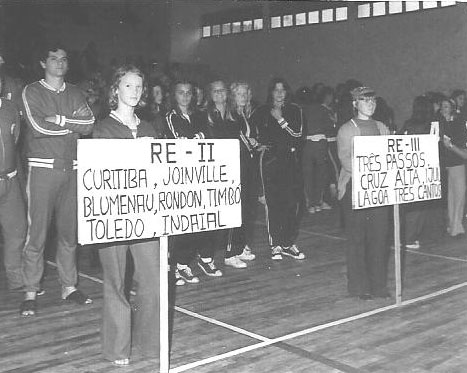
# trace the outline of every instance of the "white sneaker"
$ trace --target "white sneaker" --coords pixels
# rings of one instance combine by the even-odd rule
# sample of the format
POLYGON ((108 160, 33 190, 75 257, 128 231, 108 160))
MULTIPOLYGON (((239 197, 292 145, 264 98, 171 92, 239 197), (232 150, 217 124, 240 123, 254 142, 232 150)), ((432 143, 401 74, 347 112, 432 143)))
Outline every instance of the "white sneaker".
POLYGON ((295 244, 294 244, 291 246, 282 248, 282 255, 286 255, 295 259, 302 260, 306 258, 304 253, 301 252, 295 244))
POLYGON ((417 240, 416 240, 412 243, 406 244, 405 247, 409 249, 415 250, 420 249, 420 242, 417 240))
POLYGON ((234 257, 227 258, 226 257, 224 261, 225 265, 231 266, 231 267, 239 269, 242 268, 246 268, 247 266, 247 264, 241 260, 238 256, 232 256, 234 257))
POLYGON ((321 207, 320 205, 321 209, 322 210, 330 210, 333 208, 330 205, 325 202, 322 202, 321 207))
POLYGON ((177 268, 179 276, 186 282, 189 283, 199 283, 199 279, 198 277, 193 275, 191 268, 187 265, 183 265, 177 264, 177 268))
POLYGON ((236 256, 241 260, 244 261, 250 261, 254 260, 256 256, 252 252, 249 246, 247 245, 245 245, 245 246, 242 253, 236 256))
POLYGON ((181 277, 178 271, 178 268, 176 268, 175 271, 175 285, 178 286, 182 286, 186 283, 184 279, 182 278, 181 277))
POLYGON ((281 260, 283 259, 282 254, 282 247, 278 245, 279 246, 273 246, 271 249, 271 259, 276 260, 281 260))

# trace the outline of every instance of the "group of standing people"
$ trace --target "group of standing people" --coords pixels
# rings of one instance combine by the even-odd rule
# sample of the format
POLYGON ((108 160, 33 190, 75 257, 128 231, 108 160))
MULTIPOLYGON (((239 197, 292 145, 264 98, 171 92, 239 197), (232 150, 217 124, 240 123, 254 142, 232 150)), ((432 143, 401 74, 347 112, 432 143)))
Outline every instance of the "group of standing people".
MULTIPOLYGON (((158 81, 147 81, 142 71, 133 65, 122 65, 114 71, 108 92, 109 115, 99 115, 82 90, 65 82, 68 63, 66 50, 58 44, 46 48, 39 62, 44 71, 44 78, 25 87, 22 94, 21 110, 27 124, 24 135, 28 168, 26 190, 27 202, 23 199, 17 175, 21 165, 17 158, 16 145, 19 139, 20 121, 17 107, 7 99, 0 100, 0 137, 3 157, 0 161, 0 219, 4 240, 5 266, 10 290, 24 292, 25 296, 20 306, 20 314, 26 317, 35 315, 38 308, 37 296, 42 293, 41 283, 44 267, 44 247, 52 221, 56 224, 57 250, 56 258, 62 299, 81 305, 90 304, 92 299, 77 288, 76 250, 77 244, 76 145, 79 137, 134 139, 142 137, 182 139, 239 139, 242 195, 242 226, 234 229, 195 233, 170 237, 170 249, 176 285, 200 282, 190 266, 193 262, 208 276, 218 277, 224 274, 214 261, 214 251, 225 249, 224 265, 237 269, 246 268, 248 262, 256 258, 252 246, 258 198, 263 197, 271 260, 281 260, 285 257, 301 260, 306 258, 296 243, 302 213, 305 208, 312 214, 331 207, 324 199, 330 183, 334 184, 336 195, 341 203, 350 240, 346 251, 348 293, 365 300, 390 296, 387 287, 387 264, 389 255, 388 230, 389 212, 387 206, 353 211, 351 197, 352 137, 390 134, 390 126, 373 118, 378 102, 373 89, 359 85, 349 91, 347 113, 334 109, 334 90, 323 86, 313 103, 301 105, 292 102, 292 91, 286 80, 274 77, 269 84, 265 105, 254 104, 251 86, 243 80, 228 84, 220 79, 211 82, 202 96, 198 87, 186 80, 175 81, 168 95, 158 81)), ((98 249, 104 277, 104 296, 102 338, 104 357, 119 366, 128 365, 130 357, 136 350, 148 357, 157 357, 160 348, 156 327, 159 321, 159 239, 110 243, 98 249), (128 250, 133 258, 135 279, 137 283, 133 323, 132 308, 124 292, 128 250)), ((444 142, 445 157, 449 178, 449 235, 463 234, 462 220, 465 197, 465 171, 463 159, 467 158, 465 120, 442 100, 438 126, 444 142)), ((433 126, 433 112, 426 113, 414 103, 414 114, 403 129, 404 133, 422 133, 433 126)), ((417 230, 406 227, 413 236, 407 237, 407 246, 417 242, 417 230)), ((414 219, 421 219, 423 214, 418 213, 414 219)))
MULTIPOLYGON (((304 118, 301 108, 291 102, 291 90, 284 79, 272 80, 266 105, 253 107, 251 87, 245 82, 234 82, 229 87, 221 80, 210 83, 205 110, 198 110, 194 84, 183 80, 173 83, 170 108, 163 114, 155 104, 143 111, 146 95, 145 75, 137 68, 128 64, 117 68, 113 75, 108 94, 109 115, 97 122, 82 90, 64 81, 69 65, 66 51, 61 45, 50 45, 39 60, 45 78, 24 87, 20 108, 27 124, 24 132, 27 162, 26 200, 24 202, 16 175, 21 166, 16 150, 20 127, 19 109, 8 100, 2 99, 0 109, 3 154, 0 184, 3 193, 1 222, 4 235, 5 264, 9 286, 12 291, 24 292, 24 299, 20 305, 20 316, 33 317, 38 313, 37 296, 42 293, 41 282, 44 269, 44 252, 47 235, 54 222, 57 242, 56 258, 62 299, 81 305, 92 303, 92 299, 76 287, 78 283, 76 261, 77 235, 76 153, 77 139, 81 137, 135 139, 141 137, 186 139, 225 138, 239 140, 242 190, 242 226, 233 230, 206 232, 171 237, 171 256, 174 260, 177 285, 200 281, 192 272, 189 264, 194 258, 202 271, 210 276, 222 276, 222 271, 214 265, 213 254, 219 248, 226 247, 225 266, 245 268, 248 261, 256 259, 251 247, 260 174, 265 197, 272 260, 281 260, 285 255, 299 260, 306 257, 295 244, 299 221, 299 206, 302 198, 301 151, 304 132, 304 118)), ((131 354, 137 350, 147 357, 157 357, 159 339, 152 325, 157 326, 159 317, 158 271, 159 267, 159 239, 111 243, 98 248, 104 279, 104 297, 102 335, 104 357, 119 366, 128 365, 131 354), (134 314, 124 291, 127 254, 130 250, 134 264, 134 276, 137 284, 134 314)))

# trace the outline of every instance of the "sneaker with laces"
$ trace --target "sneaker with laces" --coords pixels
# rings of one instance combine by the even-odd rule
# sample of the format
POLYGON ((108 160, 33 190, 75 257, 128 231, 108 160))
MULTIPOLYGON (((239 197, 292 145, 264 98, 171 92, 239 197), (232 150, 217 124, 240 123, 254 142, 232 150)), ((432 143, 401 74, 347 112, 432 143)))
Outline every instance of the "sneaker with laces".
POLYGON ((193 275, 191 268, 187 265, 185 266, 177 265, 178 271, 180 276, 185 282, 192 283, 199 283, 199 279, 198 277, 193 275))
POLYGON ((305 253, 300 252, 296 245, 294 243, 293 245, 288 247, 284 247, 282 250, 282 254, 293 258, 296 259, 301 260, 306 258, 304 254, 305 253))
POLYGON ((322 211, 322 207, 320 206, 314 206, 315 213, 316 212, 321 212, 322 211))
POLYGON ((220 277, 223 275, 221 270, 218 269, 215 265, 213 260, 211 258, 209 262, 205 262, 202 258, 198 258, 197 263, 198 265, 201 269, 207 276, 216 277, 220 277))
POLYGON ((316 211, 314 206, 312 206, 308 208, 308 212, 311 214, 315 214, 316 211))
POLYGON ((282 258, 283 248, 280 246, 273 246, 271 249, 271 258, 274 260, 282 260, 282 258))
POLYGON ((247 245, 245 245, 245 246, 242 253, 236 256, 241 260, 244 261, 250 261, 254 260, 256 256, 252 252, 249 246, 247 245))
POLYGON ((183 278, 182 279, 178 270, 178 268, 176 268, 175 271, 175 285, 178 286, 182 286, 186 284, 185 280, 183 278))
POLYGON ((321 207, 320 205, 321 210, 332 210, 332 207, 328 204, 326 202, 322 202, 321 207))
POLYGON ((239 256, 232 256, 234 257, 227 258, 226 257, 224 261, 225 265, 230 266, 237 269, 246 268, 247 266, 247 264, 240 259, 239 256))

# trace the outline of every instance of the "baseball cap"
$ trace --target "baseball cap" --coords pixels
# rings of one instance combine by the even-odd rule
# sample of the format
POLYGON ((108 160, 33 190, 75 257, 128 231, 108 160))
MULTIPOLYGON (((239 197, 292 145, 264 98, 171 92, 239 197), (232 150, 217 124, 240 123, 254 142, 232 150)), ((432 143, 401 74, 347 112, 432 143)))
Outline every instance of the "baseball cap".
POLYGON ((374 97, 376 93, 375 92, 372 88, 361 86, 363 87, 359 87, 355 88, 350 92, 352 96, 353 100, 357 100, 362 98, 365 97, 374 97))

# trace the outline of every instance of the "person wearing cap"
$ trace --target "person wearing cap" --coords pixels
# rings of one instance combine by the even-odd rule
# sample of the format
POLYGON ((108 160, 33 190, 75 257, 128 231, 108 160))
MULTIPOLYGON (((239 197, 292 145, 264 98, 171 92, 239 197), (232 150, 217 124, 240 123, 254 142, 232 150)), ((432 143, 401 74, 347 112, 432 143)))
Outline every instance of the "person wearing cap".
POLYGON ((390 296, 387 289, 387 267, 389 248, 387 240, 389 212, 388 207, 376 207, 358 210, 352 210, 352 159, 353 137, 358 136, 366 136, 389 135, 389 130, 383 123, 373 120, 372 116, 376 107, 375 94, 374 90, 368 87, 357 87, 351 91, 355 115, 351 120, 343 124, 337 135, 338 154, 342 165, 338 182, 338 198, 343 205, 345 224, 349 237, 349 244, 346 251, 347 273, 347 288, 350 295, 367 301, 375 297, 381 297, 385 298, 390 296))

